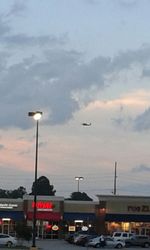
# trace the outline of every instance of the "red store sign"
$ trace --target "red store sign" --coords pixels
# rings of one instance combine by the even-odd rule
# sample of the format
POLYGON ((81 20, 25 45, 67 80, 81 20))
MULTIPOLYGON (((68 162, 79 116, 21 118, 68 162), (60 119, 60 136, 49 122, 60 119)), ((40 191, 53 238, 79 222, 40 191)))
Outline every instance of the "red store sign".
MULTIPOLYGON (((36 204, 37 211, 38 209, 39 211, 42 210, 40 211, 47 210, 52 211, 55 206, 54 205, 52 202, 49 202, 37 201, 36 204)), ((32 202, 32 208, 36 207, 35 206, 35 202, 32 202)))

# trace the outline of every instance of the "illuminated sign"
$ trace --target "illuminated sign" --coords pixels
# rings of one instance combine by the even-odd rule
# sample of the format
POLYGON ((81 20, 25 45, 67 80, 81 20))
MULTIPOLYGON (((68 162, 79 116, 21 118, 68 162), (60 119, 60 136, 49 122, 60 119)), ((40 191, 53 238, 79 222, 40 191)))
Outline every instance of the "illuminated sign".
POLYGON ((18 206, 18 204, 6 203, 0 203, 0 209, 11 209, 19 207, 18 206))
POLYGON ((46 225, 46 229, 49 230, 52 228, 52 225, 48 225, 50 224, 46 225))
POLYGON ((53 225, 52 228, 53 231, 58 231, 59 229, 60 228, 56 225, 53 225))
MULTIPOLYGON (((54 207, 54 204, 51 202, 46 202, 38 201, 37 203, 36 201, 36 207, 39 212, 40 211, 44 211, 42 210, 47 211, 52 211, 54 207)), ((35 206, 35 202, 32 202, 32 208, 34 208, 35 206)))
POLYGON ((88 227, 86 226, 82 226, 82 231, 88 231, 88 227))
POLYGON ((69 226, 68 231, 71 232, 75 232, 76 228, 75 226, 69 226))

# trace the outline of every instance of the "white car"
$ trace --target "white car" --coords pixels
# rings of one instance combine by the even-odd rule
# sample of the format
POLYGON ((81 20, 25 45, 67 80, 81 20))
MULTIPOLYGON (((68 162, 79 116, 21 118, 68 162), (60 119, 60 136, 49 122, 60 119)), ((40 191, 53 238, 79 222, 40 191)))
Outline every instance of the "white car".
MULTIPOLYGON (((125 247, 125 242, 121 241, 118 241, 110 237, 106 237, 105 239, 106 247, 111 248, 120 248, 125 247)), ((88 246, 92 246, 96 248, 99 248, 100 246, 100 237, 102 236, 99 236, 89 241, 88 246)))
POLYGON ((120 241, 125 241, 132 238, 132 237, 136 235, 134 233, 124 232, 114 232, 112 236, 112 238, 116 239, 114 240, 120 240, 118 241, 122 240, 120 241))
POLYGON ((10 247, 18 245, 17 244, 17 239, 16 238, 11 236, 7 234, 4 234, 0 233, 0 245, 4 245, 10 247))

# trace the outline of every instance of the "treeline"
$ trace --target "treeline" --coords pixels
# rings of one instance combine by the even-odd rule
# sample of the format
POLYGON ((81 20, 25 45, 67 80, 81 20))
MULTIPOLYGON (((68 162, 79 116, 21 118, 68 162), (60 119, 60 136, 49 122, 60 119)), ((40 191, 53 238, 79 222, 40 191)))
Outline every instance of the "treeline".
MULTIPOLYGON (((55 196, 56 190, 55 190, 53 185, 51 185, 49 180, 47 177, 43 176, 42 176, 37 179, 36 195, 51 196, 55 196)), ((22 186, 19 187, 19 188, 12 190, 10 190, 0 189, 0 198, 13 198, 11 199, 23 198, 24 195, 27 194, 26 188, 22 186)), ((77 200, 88 201, 92 201, 92 200, 84 191, 83 193, 79 192, 72 192, 69 198, 66 198, 66 200, 77 200)), ((30 191, 29 195, 34 195, 35 191, 35 183, 34 181, 31 188, 31 193, 30 191)))

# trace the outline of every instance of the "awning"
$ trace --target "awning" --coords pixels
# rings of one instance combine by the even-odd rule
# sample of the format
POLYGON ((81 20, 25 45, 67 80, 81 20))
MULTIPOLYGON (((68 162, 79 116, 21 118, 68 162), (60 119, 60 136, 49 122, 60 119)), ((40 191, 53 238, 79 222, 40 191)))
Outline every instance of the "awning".
POLYGON ((139 215, 135 214, 106 214, 105 219, 105 221, 114 222, 112 221, 119 222, 150 222, 150 215, 146 215, 142 214, 139 215))
POLYGON ((66 220, 78 220, 91 221, 95 219, 96 217, 94 213, 64 213, 63 219, 66 220))
MULTIPOLYGON (((41 220, 56 221, 60 221, 61 219, 61 214, 58 212, 51 212, 37 211, 36 214, 36 218, 37 220, 41 220)), ((28 212, 27 214, 27 218, 28 220, 32 220, 33 218, 33 212, 28 212)))
POLYGON ((19 221, 24 219, 24 212, 22 211, 0 211, 0 219, 5 218, 9 218, 15 221, 19 221))

